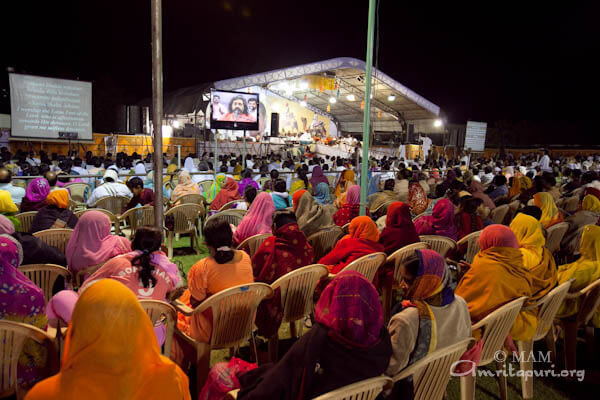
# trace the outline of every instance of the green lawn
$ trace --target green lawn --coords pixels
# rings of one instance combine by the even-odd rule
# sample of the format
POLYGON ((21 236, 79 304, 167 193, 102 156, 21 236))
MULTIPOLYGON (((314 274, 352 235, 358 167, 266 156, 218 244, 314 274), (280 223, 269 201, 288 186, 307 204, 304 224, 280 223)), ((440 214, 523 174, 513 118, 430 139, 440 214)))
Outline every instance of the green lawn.
MULTIPOLYGON (((593 392, 600 386, 600 358, 597 353, 592 355, 592 360, 587 360, 586 346, 582 343, 578 351, 578 364, 587 371, 584 382, 568 381, 563 378, 539 377, 534 377, 534 398, 547 400, 570 399, 575 399, 587 397, 594 397, 593 392)), ((183 237, 174 244, 174 259, 186 275, 194 263, 208 255, 208 251, 205 245, 201 244, 200 254, 196 254, 191 250, 189 237, 183 237)), ((476 399, 500 399, 497 379, 492 377, 477 377, 476 399)), ((521 390, 520 377, 508 377, 508 399, 521 399, 521 390)), ((460 399, 460 384, 458 378, 451 378, 446 395, 447 400, 460 399)), ((289 324, 284 324, 280 330, 280 350, 291 345, 289 324)), ((211 364, 229 359, 229 352, 225 350, 212 352, 211 364)), ((239 356, 251 362, 249 347, 245 346, 240 351, 239 356)), ((550 369, 548 364, 534 365, 534 368, 542 370, 550 369)), ((535 351, 546 351, 543 342, 536 346, 535 351)), ((513 370, 518 370, 518 364, 512 362, 513 370)))

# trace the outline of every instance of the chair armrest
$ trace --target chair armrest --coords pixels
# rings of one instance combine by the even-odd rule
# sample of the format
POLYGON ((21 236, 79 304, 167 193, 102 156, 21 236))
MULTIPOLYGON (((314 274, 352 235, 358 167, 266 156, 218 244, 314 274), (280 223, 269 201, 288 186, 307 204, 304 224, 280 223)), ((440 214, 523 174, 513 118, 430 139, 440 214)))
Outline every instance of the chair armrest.
POLYGON ((182 302, 178 300, 172 301, 172 305, 176 308, 176 310, 189 317, 193 314, 194 310, 186 305, 182 302))
POLYGON ((584 293, 580 291, 575 291, 577 292, 568 293, 566 294, 565 299, 575 299, 580 297, 585 294, 584 293))

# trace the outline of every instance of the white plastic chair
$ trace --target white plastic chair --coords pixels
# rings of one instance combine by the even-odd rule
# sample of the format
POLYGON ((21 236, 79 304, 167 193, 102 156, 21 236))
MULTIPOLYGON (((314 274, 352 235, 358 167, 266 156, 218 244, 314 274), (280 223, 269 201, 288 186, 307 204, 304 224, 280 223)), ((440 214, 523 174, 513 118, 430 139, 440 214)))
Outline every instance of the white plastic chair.
POLYGON ((19 220, 20 224, 20 228, 19 231, 27 233, 30 232, 32 223, 34 219, 38 212, 36 211, 28 211, 30 212, 25 212, 17 214, 14 216, 19 220))
POLYGON ((479 252, 480 248, 478 242, 480 236, 482 232, 482 230, 473 232, 465 236, 456 243, 458 247, 466 243, 467 245, 467 250, 464 257, 465 261, 470 264, 473 260, 476 254, 479 252))
POLYGON ((392 378, 394 382, 400 381, 409 377, 413 377, 414 400, 440 400, 444 397, 449 380, 451 376, 451 368, 454 363, 459 360, 467 349, 470 343, 474 342, 474 338, 468 338, 454 344, 437 350, 422 359, 409 366, 392 378))
POLYGON ((53 342, 53 339, 43 331, 31 325, 4 320, 0 320, 0 353, 1 357, 0 368, 0 398, 9 397, 15 395, 18 400, 24 399, 26 393, 17 383, 17 364, 23 349, 26 340, 30 339, 49 348, 48 354, 49 376, 53 375, 58 372, 58 354, 53 342))
POLYGON ((443 257, 445 258, 448 253, 452 250, 456 249, 456 242, 452 239, 444 236, 434 235, 421 235, 420 238, 421 242, 425 242, 428 243, 431 249, 437 252, 443 257))
POLYGON ((547 236, 546 243, 545 247, 553 254, 554 254, 560 249, 560 245, 563 238, 569 228, 569 222, 562 222, 557 224, 553 225, 547 229, 547 236))
POLYGON ((393 282, 391 286, 385 285, 384 284, 382 296, 382 303, 385 320, 389 320, 390 314, 392 300, 392 293, 394 289, 402 279, 400 270, 400 266, 406 262, 410 258, 414 256, 416 250, 425 249, 429 249, 430 247, 428 243, 424 242, 418 242, 403 247, 397 250, 389 256, 388 256, 384 265, 393 264, 394 268, 393 277, 393 282))
POLYGON ((261 234, 252 236, 244 240, 237 248, 239 250, 243 250, 248 249, 250 257, 253 257, 264 241, 268 238, 273 235, 269 233, 261 234))
POLYGON ((504 204, 493 209, 490 213, 490 219, 496 224, 503 224, 505 218, 509 210, 509 206, 508 204, 504 204))
POLYGON ((117 217, 118 221, 124 221, 129 224, 130 229, 129 238, 133 238, 137 229, 143 226, 154 226, 154 207, 147 205, 146 206, 134 208, 128 210, 119 217, 117 217))
POLYGON ((72 275, 68 269, 58 265, 50 264, 30 264, 20 266, 18 269, 44 292, 44 296, 47 304, 52 296, 52 288, 59 276, 63 277, 66 283, 68 278, 72 275))
POLYGON ((307 239, 313 249, 316 263, 317 262, 333 249, 337 241, 343 234, 341 228, 337 226, 333 226, 328 228, 322 229, 310 235, 307 239))
POLYGON ((195 244, 197 244, 197 239, 198 235, 197 228, 197 222, 203 212, 204 208, 197 204, 182 204, 172 208, 165 213, 165 218, 173 214, 174 222, 173 229, 168 231, 167 237, 168 243, 168 257, 173 258, 173 240, 175 234, 190 234, 190 243, 193 250, 196 250, 195 244))
MULTIPOLYGON (((209 343, 199 342, 176 328, 177 335, 195 349, 197 378, 197 387, 202 388, 208 375, 209 369, 211 350, 227 348, 236 348, 250 338, 253 340, 252 332, 254 317, 261 300, 271 296, 273 291, 269 285, 262 283, 251 283, 244 285, 239 285, 222 291, 209 297, 193 310, 177 300, 174 305, 179 312, 194 319, 195 315, 210 309, 212 313, 212 333, 209 343)), ((197 398, 197 392, 193 398, 197 398)))
MULTIPOLYGON (((278 279, 270 285, 273 291, 280 290, 281 305, 283 312, 282 323, 290 323, 290 330, 295 334, 295 322, 302 319, 314 311, 313 299, 316 286, 321 279, 329 274, 326 266, 321 264, 314 264, 308 266, 302 267, 288 273, 278 279)), ((269 357, 271 361, 276 362, 278 358, 278 334, 275 335, 269 339, 269 357)), ((301 334, 302 324, 300 324, 300 330, 299 334, 301 334)))
POLYGON ((161 349, 161 354, 168 358, 170 357, 177 318, 177 312, 173 306, 163 301, 153 300, 140 300, 140 304, 151 320, 153 326, 157 326, 157 322, 161 322, 166 328, 165 341, 161 349))
MULTIPOLYGON (((483 333, 481 339, 483 342, 483 347, 479 366, 484 366, 496 361, 495 356, 499 351, 503 351, 504 342, 509 332, 524 304, 526 297, 521 297, 510 302, 500 307, 472 326, 472 332, 483 328, 483 333)), ((461 400, 475 399, 475 386, 476 380, 475 374, 460 377, 461 395, 461 400)), ((499 378, 500 395, 502 400, 507 400, 507 393, 506 376, 500 373, 499 378)), ((505 362, 496 362, 496 368, 502 370, 506 368, 505 362)))
POLYGON ((36 232, 33 235, 48 245, 54 247, 58 249, 64 254, 65 254, 67 244, 73 232, 73 229, 62 228, 60 229, 48 229, 36 232))
POLYGON ((380 233, 382 232, 386 225, 386 221, 387 215, 382 215, 384 216, 379 217, 376 222, 377 227, 380 233))
POLYGON ((237 226, 239 225, 246 213, 246 211, 238 210, 228 210, 224 211, 218 212, 214 214, 207 218, 204 224, 206 226, 209 220, 216 219, 224 219, 228 223, 237 226))
POLYGON ((516 343, 521 358, 520 363, 520 369, 526 372, 521 376, 522 392, 523 399, 529 399, 533 398, 533 378, 526 375, 533 369, 533 360, 532 354, 534 342, 543 339, 549 334, 553 337, 546 342, 551 344, 551 350, 553 358, 556 353, 555 344, 553 336, 553 332, 550 331, 552 327, 553 321, 571 286, 573 279, 562 284, 555 288, 539 300, 533 305, 525 307, 524 311, 538 309, 537 316, 538 323, 537 328, 532 340, 528 341, 517 341, 516 343))
POLYGON ((385 262, 386 258, 385 253, 379 252, 369 254, 361 257, 355 260, 343 268, 341 272, 354 270, 360 272, 364 276, 371 282, 372 282, 380 266, 385 262))

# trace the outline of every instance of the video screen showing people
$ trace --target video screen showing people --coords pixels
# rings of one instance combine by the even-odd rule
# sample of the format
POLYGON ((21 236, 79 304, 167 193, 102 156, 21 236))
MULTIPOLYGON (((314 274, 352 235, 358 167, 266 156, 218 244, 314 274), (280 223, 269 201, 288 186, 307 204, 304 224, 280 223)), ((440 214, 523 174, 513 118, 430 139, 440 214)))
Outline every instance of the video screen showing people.
POLYGON ((258 125, 259 95, 255 93, 246 93, 223 91, 211 91, 211 128, 224 129, 258 130, 258 125))

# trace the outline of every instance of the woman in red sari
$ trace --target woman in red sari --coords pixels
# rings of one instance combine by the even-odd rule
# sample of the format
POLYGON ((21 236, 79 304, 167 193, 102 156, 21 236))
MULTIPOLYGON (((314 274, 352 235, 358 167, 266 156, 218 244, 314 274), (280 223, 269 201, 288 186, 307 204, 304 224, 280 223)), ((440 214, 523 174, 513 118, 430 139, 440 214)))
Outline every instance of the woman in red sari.
POLYGON ((384 252, 384 246, 378 242, 379 238, 379 233, 377 227, 370 217, 364 216, 355 217, 350 223, 349 230, 349 235, 344 236, 336 245, 332 251, 321 259, 319 263, 328 266, 330 273, 336 274, 353 261, 363 256, 377 252, 384 252))
MULTIPOLYGON (((271 284, 284 275, 296 269, 312 264, 314 256, 313 250, 298 226, 295 214, 290 211, 284 210, 273 213, 273 235, 265 240, 252 258, 253 270, 255 281, 271 284)), ((281 305, 280 292, 278 288, 271 299, 263 301, 258 309, 255 322, 259 330, 259 334, 265 337, 270 337, 276 333, 281 323, 283 312, 281 305)))
POLYGON ((412 221, 409 207, 406 203, 400 202, 393 202, 388 208, 386 220, 386 226, 383 230, 378 241, 384 246, 385 253, 389 255, 395 251, 407 245, 421 241, 412 221))
POLYGON ((483 204, 483 200, 470 196, 462 196, 459 200, 459 213, 455 217, 455 222, 457 229, 457 239, 459 240, 471 233, 481 230, 484 226, 481 217, 476 213, 479 206, 483 204))
MULTIPOLYGON (((352 185, 348 190, 346 194, 346 201, 340 209, 333 215, 333 219, 336 225, 343 226, 348 223, 354 218, 360 215, 360 186, 356 185, 352 185)), ((369 212, 367 208, 366 215, 369 216, 369 212)))
POLYGON ((229 202, 235 200, 241 199, 241 195, 239 193, 239 188, 237 182, 231 178, 227 178, 225 185, 221 189, 212 202, 210 206, 210 210, 217 211, 224 205, 229 202))

